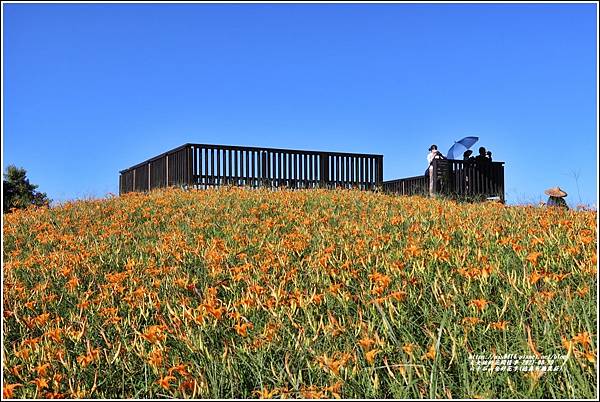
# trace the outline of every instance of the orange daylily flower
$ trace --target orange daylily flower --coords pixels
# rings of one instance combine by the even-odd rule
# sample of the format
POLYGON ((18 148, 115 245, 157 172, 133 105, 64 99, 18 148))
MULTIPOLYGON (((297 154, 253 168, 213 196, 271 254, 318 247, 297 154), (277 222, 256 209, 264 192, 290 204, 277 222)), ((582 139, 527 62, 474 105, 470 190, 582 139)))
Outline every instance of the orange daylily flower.
POLYGON ((427 352, 421 357, 421 360, 432 360, 434 359, 436 355, 435 344, 432 344, 429 348, 427 352))
POLYGON ((93 349, 93 350, 89 350, 87 354, 78 356, 76 359, 79 364, 83 367, 85 367, 94 361, 99 358, 100 349, 93 349))
POLYGON ((544 277, 544 275, 537 271, 535 271, 530 275, 530 279, 529 280, 531 284, 534 284, 544 277))
POLYGON ((146 329, 146 330, 141 336, 149 342, 154 344, 159 343, 165 340, 167 336, 163 332, 166 328, 166 326, 160 325, 152 325, 146 329))
POLYGON ((9 399, 13 398, 14 392, 15 389, 22 386, 23 385, 19 383, 11 384, 7 384, 5 383, 3 387, 3 398, 5 399, 9 399))
POLYGON ((183 391, 193 391, 195 388, 197 384, 195 379, 188 379, 180 383, 179 389, 183 391))
POLYGON ((168 371, 170 376, 174 372, 176 372, 180 375, 184 377, 186 377, 190 375, 190 374, 186 369, 185 365, 183 364, 179 364, 179 365, 171 367, 168 371))
POLYGON ((462 324, 465 325, 465 324, 474 325, 483 322, 480 318, 476 317, 465 317, 464 319, 463 317, 462 324))
POLYGON ((585 287, 580 288, 576 290, 576 293, 578 296, 583 298, 589 291, 589 286, 585 286, 585 287))
POLYGON ((148 360, 148 363, 153 366, 153 367, 158 368, 162 366, 163 358, 162 351, 158 350, 155 350, 150 353, 148 360))
POLYGON ((538 264, 538 261, 539 257, 543 254, 540 252, 531 252, 526 258, 526 260, 530 262, 534 266, 538 264))
POLYGON ((374 360, 376 355, 381 352, 381 351, 377 349, 374 349, 370 351, 365 353, 365 357, 367 361, 369 364, 373 364, 374 360))
POLYGON ((36 384, 38 391, 49 387, 49 385, 46 379, 44 378, 36 378, 36 379, 29 382, 36 384))
POLYGON ((234 327, 237 333, 241 336, 247 336, 247 330, 249 329, 253 329, 254 326, 253 325, 251 322, 247 322, 247 323, 240 324, 236 324, 234 327))
POLYGON ((164 377, 163 377, 156 381, 156 385, 157 384, 163 388, 163 389, 168 390, 172 387, 171 386, 170 382, 177 379, 174 376, 168 375, 164 377))
POLYGON ((57 328, 53 330, 47 331, 45 335, 50 338, 54 341, 56 342, 60 342, 62 333, 64 331, 60 328, 57 328))
POLYGON ((499 321, 497 322, 493 322, 490 324, 491 328, 498 330, 506 330, 506 329, 508 322, 509 321, 499 321))
POLYGON ((50 317, 50 313, 44 313, 42 314, 41 314, 35 318, 34 317, 34 322, 37 326, 41 327, 42 326, 48 321, 50 317))
POLYGON ((36 367, 35 370, 36 371, 38 376, 43 377, 47 376, 46 375, 47 369, 51 366, 49 365, 51 364, 47 363, 36 367))
POLYGON ((262 389, 253 391, 253 395, 255 395, 260 399, 271 399, 274 397, 273 396, 277 395, 277 388, 274 389, 269 391, 266 387, 262 389))
POLYGON ((350 355, 346 354, 342 354, 339 358, 330 358, 324 355, 316 358, 322 368, 326 368, 334 374, 339 376, 340 370, 347 362, 350 358, 350 355))
POLYGON ((572 341, 577 344, 581 344, 586 350, 591 346, 591 340, 590 336, 588 332, 581 332, 572 338, 572 341))
POLYGON ((574 344, 573 342, 564 337, 561 337, 561 341, 562 345, 567 351, 571 350, 574 344))
POLYGON ((477 308, 480 312, 486 308, 489 303, 487 300, 483 299, 474 299, 469 302, 469 306, 473 306, 477 308))
POLYGON ((415 350, 416 345, 411 343, 406 343, 402 348, 405 353, 412 356, 413 352, 414 348, 415 350))
POLYGON ((375 342, 373 339, 367 338, 362 338, 362 339, 358 341, 359 345, 366 351, 370 350, 372 346, 375 342))

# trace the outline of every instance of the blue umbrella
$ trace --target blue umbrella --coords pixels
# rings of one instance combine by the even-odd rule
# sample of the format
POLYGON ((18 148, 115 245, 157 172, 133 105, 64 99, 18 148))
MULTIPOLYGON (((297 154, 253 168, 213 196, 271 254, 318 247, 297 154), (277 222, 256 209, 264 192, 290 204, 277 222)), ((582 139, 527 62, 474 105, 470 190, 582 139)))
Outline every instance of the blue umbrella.
POLYGON ((461 159, 464 152, 473 146, 480 138, 473 136, 463 137, 461 140, 455 142, 449 150, 447 154, 447 159, 461 159))

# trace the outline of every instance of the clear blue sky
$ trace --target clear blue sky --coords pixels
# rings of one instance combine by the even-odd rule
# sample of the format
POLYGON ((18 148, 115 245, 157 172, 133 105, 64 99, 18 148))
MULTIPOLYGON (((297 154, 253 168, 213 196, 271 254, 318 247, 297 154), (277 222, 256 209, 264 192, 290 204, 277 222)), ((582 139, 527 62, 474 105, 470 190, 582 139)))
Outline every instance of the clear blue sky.
POLYGON ((4 87, 3 170, 11 163, 26 168, 31 181, 56 201, 118 193, 118 171, 186 142, 374 153, 384 154, 384 180, 423 174, 428 146, 435 142, 445 154, 454 141, 468 135, 480 136, 480 144, 491 150, 495 159, 505 161, 506 195, 509 203, 539 202, 546 188, 559 185, 569 193, 567 200, 572 206, 580 202, 575 178, 577 174, 582 203, 597 205, 597 81, 596 4, 173 4, 3 4, 4 87))

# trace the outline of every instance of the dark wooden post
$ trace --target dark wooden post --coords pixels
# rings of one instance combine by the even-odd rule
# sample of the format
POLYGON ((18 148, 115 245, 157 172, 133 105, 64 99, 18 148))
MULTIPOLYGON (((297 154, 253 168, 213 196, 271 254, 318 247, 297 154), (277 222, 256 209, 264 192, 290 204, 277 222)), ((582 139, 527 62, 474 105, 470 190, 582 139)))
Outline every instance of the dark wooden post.
POLYGON ((379 187, 383 181, 383 155, 377 157, 377 170, 376 168, 377 174, 376 179, 376 183, 379 187))
POLYGON ((185 178, 188 190, 190 187, 191 189, 192 183, 192 178, 193 174, 192 170, 193 166, 192 161, 192 147, 193 146, 189 145, 186 148, 186 178, 185 178))
POLYGON ((320 153, 320 164, 319 168, 320 172, 320 181, 321 187, 325 187, 328 183, 329 181, 329 167, 328 154, 324 153, 320 153))
POLYGON ((325 154, 321 153, 319 155, 319 187, 324 187, 324 155, 325 154))
POLYGON ((499 176, 498 181, 499 191, 499 195, 501 199, 502 203, 505 203, 504 181, 504 166, 502 163, 499 167, 499 176))
POLYGON ((261 161, 261 176, 260 174, 261 180, 261 186, 265 186, 266 185, 267 171, 267 156, 265 151, 260 151, 261 161))

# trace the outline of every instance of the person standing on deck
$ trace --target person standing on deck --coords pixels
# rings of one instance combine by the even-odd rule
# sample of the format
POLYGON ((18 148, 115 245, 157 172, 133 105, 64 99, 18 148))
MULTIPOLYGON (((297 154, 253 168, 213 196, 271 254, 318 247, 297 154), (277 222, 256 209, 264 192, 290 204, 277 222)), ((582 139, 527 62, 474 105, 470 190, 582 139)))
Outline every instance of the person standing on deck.
POLYGON ((482 166, 486 166, 490 161, 491 163, 491 151, 488 155, 485 147, 480 147, 479 149, 479 153, 480 154, 475 157, 475 161, 478 165, 482 166))
POLYGON ((429 185, 429 193, 430 197, 434 196, 433 190, 434 186, 434 178, 433 159, 442 159, 444 158, 441 152, 438 150, 437 145, 434 144, 429 147, 429 153, 427 156, 428 165, 429 185))

